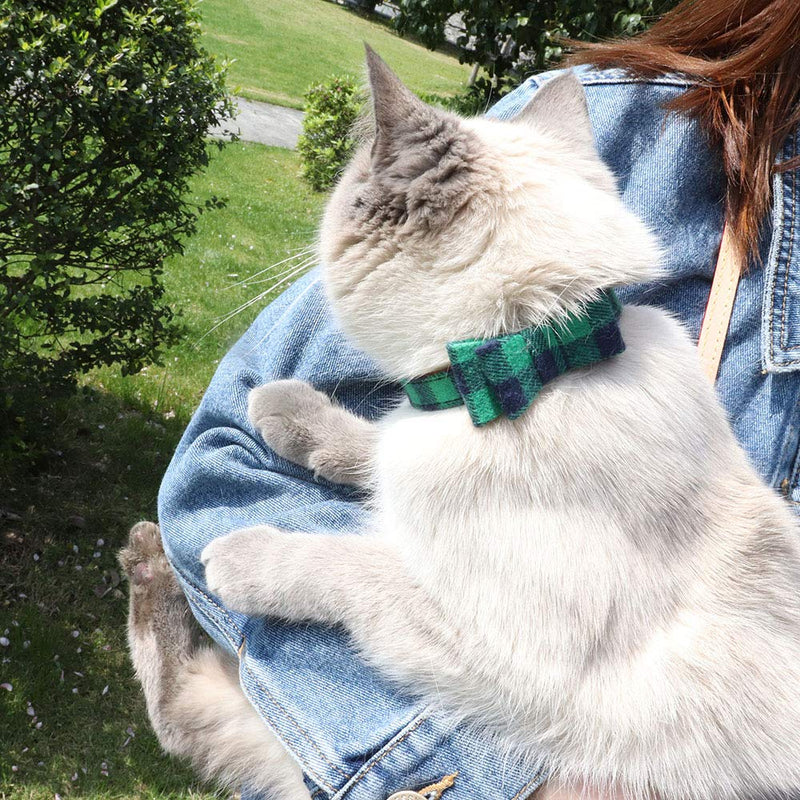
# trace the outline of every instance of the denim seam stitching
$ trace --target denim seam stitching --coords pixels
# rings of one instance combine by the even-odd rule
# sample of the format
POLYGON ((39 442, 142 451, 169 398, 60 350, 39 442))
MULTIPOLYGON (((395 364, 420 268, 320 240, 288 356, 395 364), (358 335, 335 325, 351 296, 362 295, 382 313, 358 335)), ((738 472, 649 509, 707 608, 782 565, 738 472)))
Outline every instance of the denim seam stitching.
MULTIPOLYGON (((282 712, 295 728, 312 747, 327 765, 347 779, 349 776, 335 764, 328 759, 324 753, 309 735, 286 709, 264 685, 259 680, 255 674, 243 660, 240 665, 246 670, 253 680, 262 690, 276 707, 282 712)), ((336 790, 327 784, 326 782, 304 763, 304 767, 309 775, 320 786, 328 793, 333 794, 336 790)))
POLYGON ((680 88, 688 88, 699 85, 689 80, 683 81, 679 79, 667 80, 638 79, 634 77, 628 78, 599 78, 588 78, 580 82, 585 86, 590 85, 628 85, 633 84, 653 86, 666 86, 680 88))
MULTIPOLYGON (((239 661, 244 668, 275 706, 282 712, 295 728, 320 756, 325 763, 341 775, 348 779, 348 775, 328 759, 309 735, 287 710, 259 680, 246 663, 239 661)), ((212 605, 221 611, 239 635, 242 641, 246 644, 246 638, 241 630, 224 607, 219 605, 214 599, 196 585, 193 580, 187 578, 182 570, 177 569, 173 566, 190 587, 199 593, 212 605)), ((307 764, 303 764, 307 772, 313 779, 329 793, 334 793, 333 788, 329 786, 309 769, 307 764)), ((230 639, 226 632, 222 631, 226 638, 230 639)))
MULTIPOLYGON (((790 479, 796 469, 792 465, 787 469, 787 465, 791 465, 798 461, 798 448, 800 444, 800 440, 797 433, 797 427, 793 422, 789 422, 786 426, 786 431, 783 443, 781 447, 778 462, 779 469, 773 471, 770 482, 773 487, 779 488, 787 471, 788 471, 790 479)), ((795 400, 795 413, 796 415, 800 401, 796 395, 795 400)))
POLYGON ((789 490, 788 495, 791 502, 800 502, 791 499, 792 490, 797 487, 798 477, 800 474, 800 460, 796 457, 793 462, 789 471, 789 490))
MULTIPOLYGON (((202 596, 222 614, 239 635, 240 640, 244 641, 244 636, 243 632, 236 623, 226 608, 220 605, 191 579, 187 576, 185 572, 177 567, 171 561, 170 563, 172 568, 191 589, 202 596)), ((226 631, 221 631, 237 650, 241 643, 241 641, 238 644, 232 640, 226 631)))
MULTIPOLYGON (((770 313, 769 324, 769 351, 770 359, 773 363, 777 363, 775 357, 776 353, 775 340, 775 315, 774 310, 775 294, 779 278, 780 264, 780 258, 782 247, 783 238, 785 237, 785 227, 786 197, 784 191, 781 198, 781 226, 780 231, 776 231, 776 235, 780 238, 781 243, 776 250, 776 261, 771 283, 769 302, 767 307, 770 313)), ((781 178, 781 183, 785 191, 786 188, 783 184, 786 182, 786 178, 781 178)))
MULTIPOLYGON (((769 315, 768 326, 768 366, 772 366, 778 369, 800 363, 800 359, 786 360, 777 360, 776 355, 774 302, 776 289, 779 278, 779 272, 783 242, 785 237, 786 199, 785 185, 789 180, 788 176, 780 178, 776 178, 776 187, 780 192, 782 201, 779 208, 777 203, 775 203, 776 214, 779 214, 780 228, 776 225, 773 234, 775 238, 774 252, 770 253, 770 260, 774 265, 767 301, 765 304, 763 313, 769 315)), ((796 170, 793 170, 791 175, 792 185, 792 203, 794 202, 796 187, 796 170)), ((790 230, 794 232, 796 215, 793 206, 790 211, 791 215, 791 225, 790 230)), ((788 276, 788 262, 785 266, 787 278, 788 276)), ((796 137, 793 144, 796 148, 796 137)), ((790 245, 794 244, 792 238, 790 245)), ((786 301, 784 296, 782 302, 786 301)))
MULTIPOLYGON (((674 73, 670 76, 654 77, 643 77, 630 74, 621 69, 616 68, 613 75, 603 74, 603 71, 589 70, 576 74, 582 85, 618 85, 635 84, 651 86, 667 86, 685 88, 700 86, 700 82, 687 76, 680 76, 674 73)), ((525 82, 535 83, 538 88, 542 86, 549 80, 553 80, 552 76, 542 83, 539 79, 542 72, 528 77, 525 82)))
POLYGON ((520 800, 521 797, 530 790, 538 787, 543 781, 540 780, 541 774, 538 777, 530 781, 521 788, 518 793, 511 798, 511 800, 520 800))
POLYGON ((589 69, 577 75, 583 84, 622 84, 661 85, 673 86, 686 88, 701 85, 701 82, 681 73, 675 72, 660 76, 651 76, 647 77, 633 74, 619 67, 605 70, 589 69))
MULTIPOLYGON (((788 473, 789 489, 786 495, 786 499, 791 503, 795 505, 800 505, 800 501, 792 499, 792 496, 800 481, 800 445, 797 434, 797 426, 791 422, 788 425, 789 431, 794 434, 794 456, 789 465, 788 473)), ((795 396, 795 403, 794 407, 795 419, 800 408, 800 389, 795 396)), ((782 459, 784 458, 784 454, 786 447, 782 452, 782 459)), ((787 434, 787 442, 789 437, 787 434)))
MULTIPOLYGON (((782 301, 781 322, 781 328, 779 336, 779 342, 782 351, 799 350, 800 346, 789 347, 783 343, 788 340, 786 337, 786 311, 788 288, 788 283, 794 247, 794 236, 796 217, 794 213, 796 196, 797 170, 792 170, 792 199, 791 203, 792 213, 790 232, 789 248, 784 267, 785 275, 782 301)), ((797 157, 797 134, 793 137, 792 158, 797 157)))
POLYGON ((372 757, 372 761, 361 767, 361 771, 357 771, 349 778, 347 783, 338 792, 349 792, 371 772, 382 760, 421 726, 431 715, 426 711, 423 711, 416 719, 412 721, 403 733, 390 745, 372 757))
POLYGON ((785 178, 775 174, 773 178, 773 230, 766 270, 765 285, 765 295, 762 307, 762 328, 761 332, 762 352, 766 368, 779 366, 774 357, 774 310, 775 292, 782 242, 785 235, 785 178))

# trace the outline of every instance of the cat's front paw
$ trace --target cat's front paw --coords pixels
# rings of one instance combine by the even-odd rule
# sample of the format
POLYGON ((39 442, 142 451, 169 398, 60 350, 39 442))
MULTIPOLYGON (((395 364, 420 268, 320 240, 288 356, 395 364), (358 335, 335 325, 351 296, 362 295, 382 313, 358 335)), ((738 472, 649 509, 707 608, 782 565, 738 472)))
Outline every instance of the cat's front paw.
POLYGON ((206 582, 210 591, 222 600, 226 607, 239 612, 252 615, 263 615, 276 613, 270 590, 274 584, 273 571, 275 566, 272 562, 273 540, 283 535, 280 531, 265 526, 257 528, 239 530, 214 540, 205 547, 200 558, 205 568, 206 582))
POLYGON ((317 433, 321 422, 330 411, 332 406, 330 398, 304 381, 290 379, 276 381, 253 389, 248 396, 248 417, 268 445, 281 457, 307 468, 314 469, 312 456, 319 447, 317 433))

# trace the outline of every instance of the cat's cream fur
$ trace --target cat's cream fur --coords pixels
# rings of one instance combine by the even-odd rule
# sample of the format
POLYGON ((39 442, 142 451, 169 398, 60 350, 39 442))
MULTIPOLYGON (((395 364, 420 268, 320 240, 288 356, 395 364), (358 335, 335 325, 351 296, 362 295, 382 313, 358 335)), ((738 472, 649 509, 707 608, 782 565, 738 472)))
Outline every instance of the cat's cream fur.
MULTIPOLYGON (((627 351, 609 361, 551 382, 522 417, 475 428, 463 407, 428 414, 403 404, 373 426, 346 413, 306 384, 287 380, 253 390, 250 418, 274 450, 336 481, 366 483, 373 491, 374 524, 370 531, 336 537, 261 527, 238 531, 211 543, 202 554, 210 590, 242 612, 345 625, 366 659, 401 684, 490 731, 509 745, 543 757, 565 787, 588 785, 638 798, 714 800, 788 797, 800 789, 800 563, 796 523, 789 509, 757 476, 734 438, 684 329, 659 309, 626 307, 619 322, 627 351)), ((345 332, 398 380, 443 367, 446 341, 519 329, 574 310, 604 287, 652 279, 658 273, 659 249, 647 229, 622 205, 611 175, 594 150, 583 88, 569 73, 544 86, 516 121, 465 120, 425 106, 372 54, 368 55, 377 134, 348 167, 327 207, 320 244, 330 302, 345 332)))

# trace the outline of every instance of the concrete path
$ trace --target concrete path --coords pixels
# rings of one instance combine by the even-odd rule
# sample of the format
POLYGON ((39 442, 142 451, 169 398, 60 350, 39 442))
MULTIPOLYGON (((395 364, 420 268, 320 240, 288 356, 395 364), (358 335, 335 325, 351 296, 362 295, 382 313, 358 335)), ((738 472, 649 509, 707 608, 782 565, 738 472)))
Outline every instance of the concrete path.
POLYGON ((237 133, 241 140, 254 142, 291 149, 295 149, 302 125, 303 111, 237 97, 234 99, 238 108, 238 114, 235 119, 211 130, 210 135, 223 137, 233 132, 237 133))

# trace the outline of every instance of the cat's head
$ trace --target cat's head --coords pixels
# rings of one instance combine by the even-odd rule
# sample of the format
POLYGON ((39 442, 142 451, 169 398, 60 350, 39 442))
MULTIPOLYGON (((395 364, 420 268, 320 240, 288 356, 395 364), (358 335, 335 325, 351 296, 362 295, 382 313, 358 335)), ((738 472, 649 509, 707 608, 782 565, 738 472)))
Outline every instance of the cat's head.
POLYGON ((395 378, 409 378, 445 366, 447 341, 512 332, 573 309, 603 288, 653 278, 660 254, 651 233, 622 204, 613 177, 596 152, 583 87, 571 72, 547 82, 511 122, 483 118, 465 119, 427 105, 412 94, 377 55, 368 48, 367 61, 374 117, 374 137, 357 151, 328 202, 319 236, 327 293, 343 330, 395 378))

